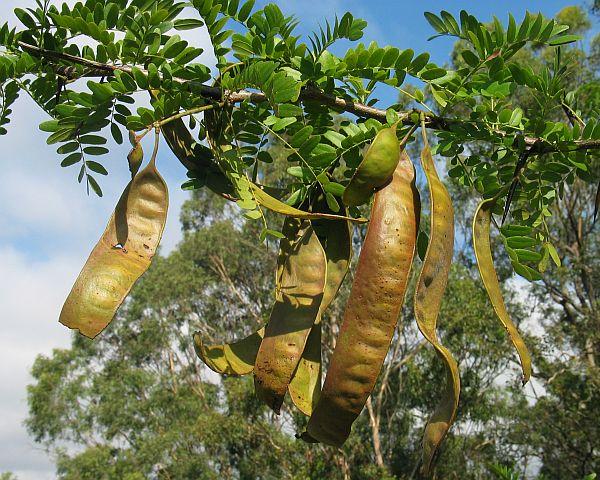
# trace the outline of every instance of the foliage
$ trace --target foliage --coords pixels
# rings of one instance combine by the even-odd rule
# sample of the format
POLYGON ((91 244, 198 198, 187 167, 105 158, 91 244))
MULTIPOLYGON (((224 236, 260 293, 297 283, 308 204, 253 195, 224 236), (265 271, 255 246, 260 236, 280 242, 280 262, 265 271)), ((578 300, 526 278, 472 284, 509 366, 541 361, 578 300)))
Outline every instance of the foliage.
MULTIPOLYGON (((425 14, 437 35, 459 38, 463 48, 456 54, 464 61, 451 70, 429 62, 429 53, 359 42, 367 23, 347 13, 326 23, 305 42, 295 32, 298 22, 272 3, 256 11, 253 0, 193 0, 194 15, 189 16, 184 2, 127 0, 88 0, 69 7, 36 0, 37 8, 15 9, 22 26, 17 30, 5 24, 0 30, 0 81, 3 93, 1 124, 8 123, 11 104, 20 90, 29 93, 51 118, 40 126, 63 157, 61 166, 78 166, 78 180, 101 195, 97 177, 108 172, 95 156, 107 154, 105 129, 120 143, 125 129, 147 132, 156 123, 165 125, 173 115, 186 116, 195 124, 194 113, 219 101, 224 88, 232 93, 247 88, 261 90, 263 102, 250 101, 250 96, 229 94, 231 103, 239 103, 228 117, 222 137, 237 147, 216 160, 225 176, 250 175, 260 163, 269 161, 268 136, 282 141, 291 166, 279 192, 290 205, 298 205, 323 189, 334 207, 360 160, 361 149, 384 124, 402 120, 405 126, 416 120, 409 112, 354 110, 360 116, 358 123, 334 123, 335 108, 351 110, 347 103, 331 108, 331 95, 372 106, 378 102, 372 95, 377 86, 396 90, 429 114, 429 125, 438 135, 437 153, 453 160, 449 175, 487 198, 518 177, 520 181, 514 198, 513 223, 528 228, 508 230, 506 245, 516 271, 530 280, 540 279, 539 257, 557 259, 544 224, 554 203, 577 178, 594 179, 590 158, 579 144, 600 139, 595 119, 568 125, 552 117, 552 113, 567 107, 576 117, 580 92, 570 92, 569 72, 575 65, 563 54, 590 23, 574 9, 562 11, 557 21, 528 13, 520 23, 510 15, 506 29, 497 18, 488 26, 463 10, 457 20, 448 12, 425 14), (218 75, 210 88, 211 73, 202 50, 190 45, 175 32, 207 27, 218 62, 218 75), (542 68, 535 70, 517 59, 524 48, 552 46, 542 68), (522 89, 547 113, 543 119, 528 116, 513 94, 522 89), (160 93, 152 105, 133 108, 139 93, 150 89, 160 93), (355 44, 342 56, 333 55, 330 46, 343 39, 355 44), (484 141, 490 154, 483 159, 468 153, 484 141), (424 83, 424 88, 404 89, 402 85, 409 76, 424 83), (84 85, 75 79, 103 76, 84 85), (532 161, 518 164, 529 148, 532 161), (519 253, 510 245, 519 244, 519 253)), ((262 219, 252 202, 246 202, 249 216, 262 219)), ((199 188, 203 182, 192 180, 187 187, 199 188)))

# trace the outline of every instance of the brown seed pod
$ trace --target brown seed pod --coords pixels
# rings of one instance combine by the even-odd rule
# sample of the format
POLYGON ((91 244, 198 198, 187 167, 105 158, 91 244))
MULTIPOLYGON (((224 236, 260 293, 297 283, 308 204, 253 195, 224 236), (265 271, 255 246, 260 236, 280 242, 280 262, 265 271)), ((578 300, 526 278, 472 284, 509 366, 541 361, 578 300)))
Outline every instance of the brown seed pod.
MULTIPOLYGON (((313 224, 319 232, 321 242, 327 258, 327 275, 323 297, 317 317, 309 335, 301 358, 288 387, 291 399, 298 409, 309 416, 320 392, 321 366, 321 316, 335 297, 348 270, 352 253, 351 240, 352 225, 346 221, 314 221, 313 224)), ((194 335, 196 353, 207 366, 217 373, 232 375, 244 375, 252 372, 261 341, 264 336, 264 327, 257 332, 235 343, 205 346, 199 333, 194 335)), ((284 233, 291 238, 297 235, 301 223, 296 220, 288 219, 284 227, 284 233)), ((279 284, 288 255, 282 250, 278 259, 277 280, 279 284)), ((287 239, 282 245, 288 245, 287 239)))
POLYGON ((277 413, 279 413, 286 391, 303 352, 310 331, 318 315, 324 292, 326 273, 326 260, 323 248, 310 222, 306 221, 300 222, 296 220, 286 222, 290 230, 299 232, 294 236, 284 231, 285 238, 281 242, 281 253, 285 258, 285 262, 280 264, 275 302, 257 356, 254 371, 255 389, 258 397, 277 413))
POLYGON ((479 271, 485 288, 498 318, 506 330, 519 355, 523 374, 523 383, 527 382, 531 375, 531 357, 527 348, 515 325, 512 321, 507 311, 493 261, 490 243, 490 230, 492 213, 497 201, 497 197, 481 201, 476 211, 473 222, 473 245, 479 271))
POLYGON ((121 196, 114 212, 101 238, 93 250, 75 283, 64 305, 60 315, 60 322, 70 328, 79 330, 83 335, 92 338, 99 334, 110 322, 121 304, 138 278, 148 269, 159 244, 165 225, 168 206, 168 192, 166 184, 158 172, 155 163, 158 146, 158 134, 150 164, 132 179, 121 196))
MULTIPOLYGON (((321 322, 322 316, 336 296, 348 271, 352 255, 352 224, 347 221, 314 220, 312 223, 319 236, 324 249, 327 260, 327 272, 325 288, 318 316, 307 340, 304 352, 288 388, 292 402, 305 415, 310 416, 320 396, 322 371, 321 346, 321 322)), ((321 210, 327 210, 326 206, 322 205, 321 210)))
POLYGON ((423 134, 425 144, 421 157, 421 163, 428 181, 430 196, 430 238, 427 250, 416 288, 414 300, 415 317, 420 331, 433 346, 446 367, 447 376, 446 385, 439 404, 426 426, 423 437, 423 447, 422 468, 424 473, 429 472, 434 456, 455 418, 458 405, 460 389, 460 381, 457 364, 448 349, 441 344, 437 336, 437 319, 446 287, 453 254, 454 238, 454 214, 451 199, 435 168, 435 164, 427 140, 424 125, 423 134))
POLYGON ((390 183, 376 194, 367 233, 360 256, 351 292, 338 338, 320 398, 302 438, 308 441, 317 441, 340 447, 350 434, 352 424, 361 412, 374 386, 388 351, 404 299, 406 287, 415 251, 419 203, 414 181, 414 167, 404 151, 390 183))

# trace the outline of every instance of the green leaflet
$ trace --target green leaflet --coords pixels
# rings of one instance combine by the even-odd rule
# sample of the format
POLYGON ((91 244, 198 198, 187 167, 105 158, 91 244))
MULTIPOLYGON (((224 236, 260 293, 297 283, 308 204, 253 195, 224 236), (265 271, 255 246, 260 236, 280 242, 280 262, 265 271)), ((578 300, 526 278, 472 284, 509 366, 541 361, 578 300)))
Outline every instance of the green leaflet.
POLYGON ((420 331, 432 346, 445 365, 447 374, 446 384, 440 401, 425 428, 423 439, 422 469, 425 474, 429 472, 435 455, 455 418, 460 394, 460 381, 458 367, 450 351, 441 344, 437 336, 437 321, 442 300, 446 287, 453 254, 454 236, 454 214, 451 199, 435 168, 435 164, 427 140, 423 124, 423 134, 425 145, 421 157, 421 163, 427 178, 430 194, 430 238, 427 250, 416 288, 414 300, 415 317, 420 331))
POLYGON ((492 213, 497 201, 497 196, 481 202, 476 211, 473 222, 473 244, 479 271, 485 288, 498 318, 506 330, 519 355, 523 374, 523 384, 529 380, 531 373, 531 358, 528 350, 523 340, 511 319, 506 309, 496 271, 494 266, 490 243, 490 229, 492 213))
POLYGON ((362 161, 359 165, 345 190, 343 196, 343 203, 349 206, 359 206, 367 202, 376 189, 382 187, 390 180, 399 161, 400 145, 396 135, 396 127, 395 123, 392 127, 384 128, 379 131, 366 153, 362 161))

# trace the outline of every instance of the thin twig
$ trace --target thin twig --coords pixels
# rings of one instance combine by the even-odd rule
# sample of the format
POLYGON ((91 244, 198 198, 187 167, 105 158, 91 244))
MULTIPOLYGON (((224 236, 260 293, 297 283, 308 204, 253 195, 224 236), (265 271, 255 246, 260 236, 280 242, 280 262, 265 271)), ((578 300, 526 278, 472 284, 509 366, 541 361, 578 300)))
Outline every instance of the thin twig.
MULTIPOLYGON (((356 102, 352 99, 339 97, 326 93, 314 86, 306 86, 300 91, 300 101, 312 100, 338 111, 350 113, 362 118, 372 118, 383 122, 387 122, 385 109, 381 109, 356 102)), ((104 77, 113 76, 116 70, 131 74, 133 70, 131 66, 106 64, 63 53, 44 49, 19 41, 19 47, 34 56, 68 62, 73 64, 85 66, 89 69, 83 76, 90 77, 104 77)), ((268 98, 263 92, 252 92, 244 90, 232 92, 224 90, 217 86, 209 86, 201 83, 173 77, 173 81, 186 86, 192 91, 203 97, 217 101, 226 100, 228 104, 241 103, 245 101, 250 101, 254 103, 268 102, 268 98)), ((466 123, 461 120, 446 118, 423 112, 425 119, 425 127, 433 129, 447 131, 451 130, 452 125, 466 123)), ((524 137, 525 144, 530 145, 543 143, 539 153, 548 153, 557 151, 556 147, 547 142, 535 137, 524 137)), ((600 140, 578 140, 574 142, 574 150, 589 150, 600 149, 600 140)), ((413 119, 413 114, 419 112, 412 110, 398 113, 399 120, 405 125, 412 125, 421 121, 413 119)), ((61 74, 67 78, 79 78, 79 74, 73 66, 56 66, 61 74)), ((495 131, 500 136, 505 136, 507 132, 495 131)), ((147 70, 139 69, 144 75, 148 75, 147 70)))

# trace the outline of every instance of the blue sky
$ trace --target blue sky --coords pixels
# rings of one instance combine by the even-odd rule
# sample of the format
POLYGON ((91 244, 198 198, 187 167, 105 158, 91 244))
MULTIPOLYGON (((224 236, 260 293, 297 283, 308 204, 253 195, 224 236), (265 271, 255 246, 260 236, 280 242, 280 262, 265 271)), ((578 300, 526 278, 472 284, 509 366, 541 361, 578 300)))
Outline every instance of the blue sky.
MULTIPOLYGON (((60 159, 54 149, 45 145, 45 136, 36 126, 46 118, 24 95, 16 104, 8 135, 0 138, 0 160, 2 168, 0 194, 0 304, 3 316, 0 326, 0 471, 13 470, 22 480, 55 478, 52 462, 27 436, 22 424, 27 412, 25 387, 29 381, 28 372, 37 354, 49 354, 53 348, 69 346, 70 333, 56 321, 62 303, 87 256, 103 230, 116 201, 127 180, 126 147, 114 148, 103 161, 111 173, 109 179, 103 179, 104 198, 88 197, 76 180, 77 170, 59 168, 60 159)), ((483 20, 491 20, 493 13, 505 22, 509 11, 521 20, 526 9, 551 16, 573 2, 553 0, 482 2, 424 0, 420 1, 298 0, 283 0, 278 3, 285 13, 294 13, 302 22, 301 32, 306 33, 328 18, 342 15, 347 10, 369 22, 363 41, 375 40, 382 45, 390 44, 402 48, 412 48, 415 52, 430 51, 434 62, 442 64, 447 61, 453 40, 443 39, 426 42, 433 31, 422 15, 425 10, 437 12, 444 7, 456 15, 463 7, 483 20)), ((162 250, 168 253, 181 237, 178 221, 179 210, 187 195, 178 188, 185 178, 185 171, 164 146, 159 154, 158 164, 170 187, 171 207, 162 250)), ((33 6, 33 0, 1 0, 0 17, 14 22, 13 7, 33 6)), ((187 34, 188 40, 210 51, 205 31, 200 30, 187 34)), ((214 60, 208 53, 204 60, 211 64, 214 60)), ((267 3, 259 0, 257 6, 267 3)))

